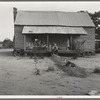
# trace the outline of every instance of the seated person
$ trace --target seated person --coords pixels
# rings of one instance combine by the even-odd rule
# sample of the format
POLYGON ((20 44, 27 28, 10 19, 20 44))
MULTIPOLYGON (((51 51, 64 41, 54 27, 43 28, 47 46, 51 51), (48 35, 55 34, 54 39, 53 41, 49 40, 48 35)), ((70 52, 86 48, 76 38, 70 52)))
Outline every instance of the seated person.
POLYGON ((58 47, 56 43, 55 43, 53 47, 52 48, 52 53, 54 54, 58 54, 58 47))
POLYGON ((34 44, 35 47, 40 47, 41 45, 41 41, 37 39, 35 39, 34 44))

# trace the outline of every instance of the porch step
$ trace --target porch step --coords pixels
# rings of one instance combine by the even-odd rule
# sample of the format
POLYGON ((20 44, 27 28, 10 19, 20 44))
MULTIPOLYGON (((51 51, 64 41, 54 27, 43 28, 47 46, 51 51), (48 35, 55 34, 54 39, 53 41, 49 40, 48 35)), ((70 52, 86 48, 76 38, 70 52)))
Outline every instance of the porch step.
POLYGON ((58 53, 63 53, 70 54, 74 54, 76 52, 73 50, 58 50, 58 53))

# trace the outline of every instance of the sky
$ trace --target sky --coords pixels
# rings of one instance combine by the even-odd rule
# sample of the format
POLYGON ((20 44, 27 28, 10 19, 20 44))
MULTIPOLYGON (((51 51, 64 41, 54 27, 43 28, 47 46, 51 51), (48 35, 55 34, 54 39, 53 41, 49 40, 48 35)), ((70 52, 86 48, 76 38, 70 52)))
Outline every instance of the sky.
POLYGON ((84 1, 85 2, 79 1, 81 2, 77 1, 71 1, 73 2, 65 1, 62 2, 60 1, 52 2, 54 1, 42 2, 44 1, 40 2, 32 1, 34 2, 0 2, 0 41, 2 41, 7 38, 11 39, 12 40, 13 40, 14 32, 14 27, 13 12, 13 7, 15 7, 19 10, 36 11, 61 11, 72 12, 76 12, 82 10, 87 11, 92 13, 100 11, 100 1, 96 2, 98 1, 95 2, 89 1, 88 2, 84 1))

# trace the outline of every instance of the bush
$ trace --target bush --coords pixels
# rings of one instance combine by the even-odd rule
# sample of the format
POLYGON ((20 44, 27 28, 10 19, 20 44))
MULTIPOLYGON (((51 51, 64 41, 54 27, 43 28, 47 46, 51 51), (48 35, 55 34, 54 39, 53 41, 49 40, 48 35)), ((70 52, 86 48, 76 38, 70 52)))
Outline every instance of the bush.
POLYGON ((78 57, 82 54, 80 53, 83 53, 83 46, 85 42, 85 40, 81 41, 78 41, 78 40, 73 44, 74 46, 75 53, 73 57, 74 59, 78 59, 76 58, 78 57))
POLYGON ((94 69, 93 73, 100 73, 100 67, 98 67, 94 69))

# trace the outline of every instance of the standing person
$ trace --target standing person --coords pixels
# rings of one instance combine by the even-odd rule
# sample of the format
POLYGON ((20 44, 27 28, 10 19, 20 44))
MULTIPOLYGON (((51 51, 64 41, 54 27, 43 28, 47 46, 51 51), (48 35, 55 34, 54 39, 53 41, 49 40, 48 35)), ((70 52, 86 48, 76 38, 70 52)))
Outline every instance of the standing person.
POLYGON ((54 54, 58 54, 58 47, 56 43, 55 43, 53 47, 52 48, 52 53, 54 54))

